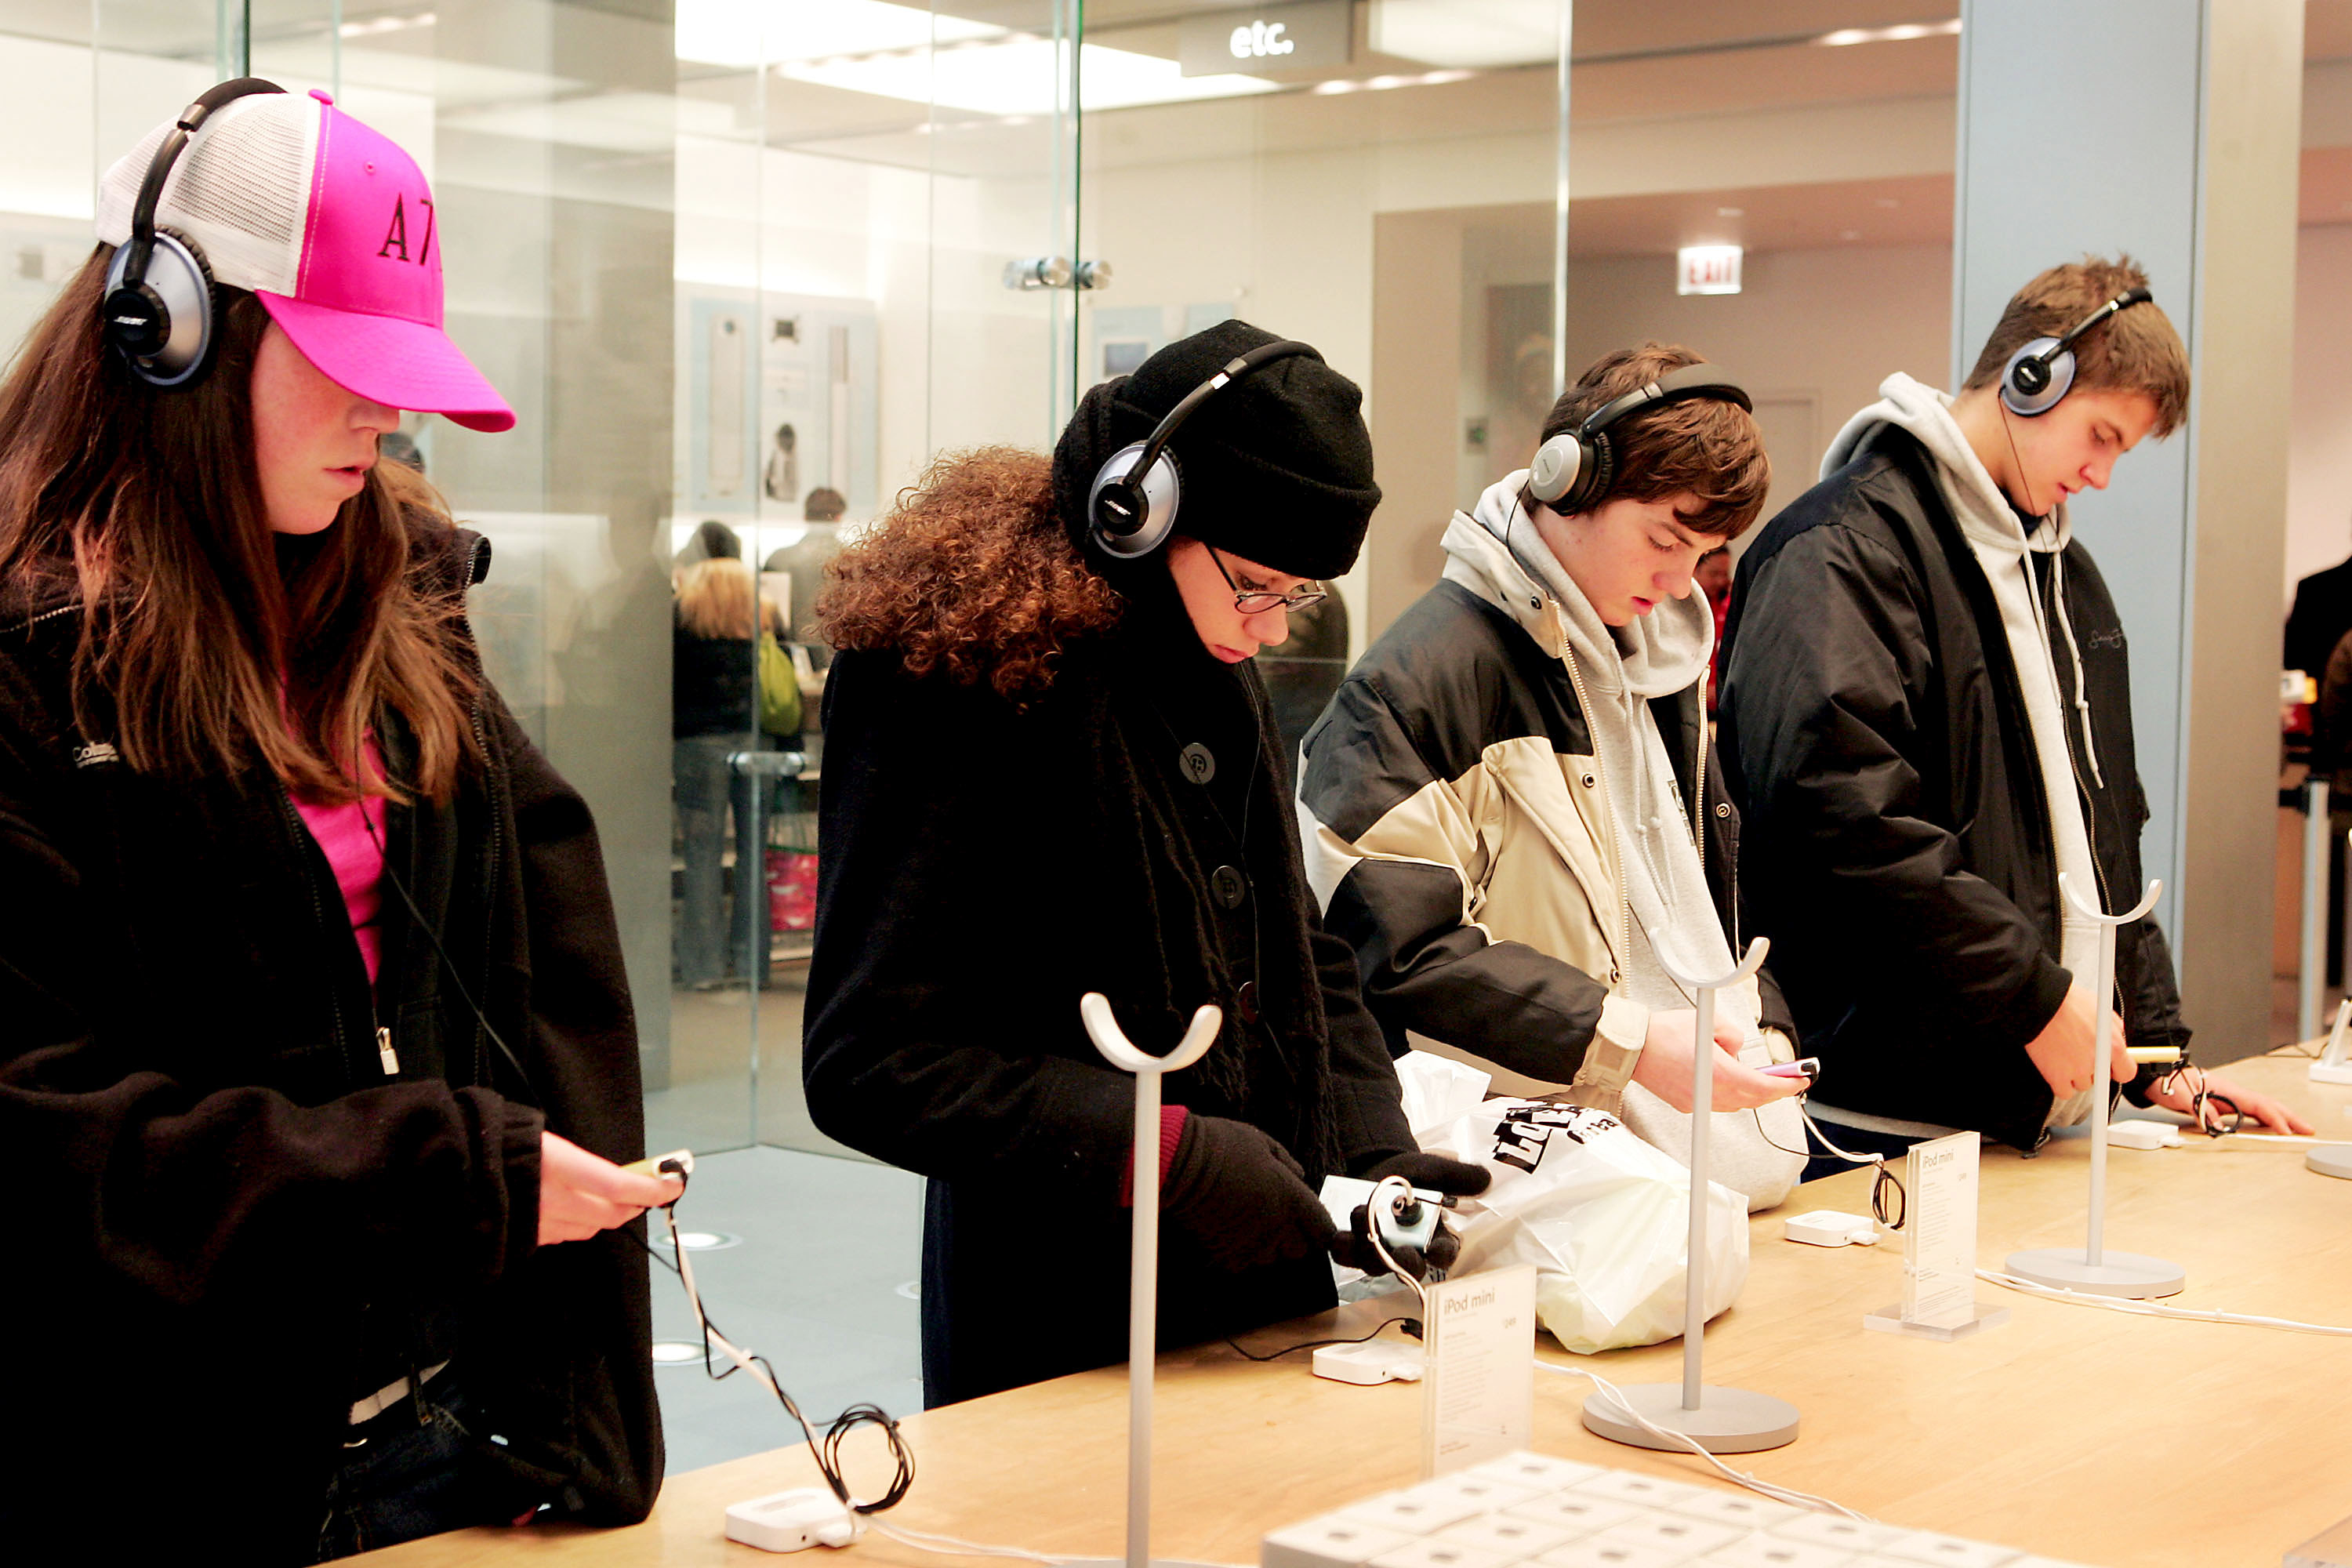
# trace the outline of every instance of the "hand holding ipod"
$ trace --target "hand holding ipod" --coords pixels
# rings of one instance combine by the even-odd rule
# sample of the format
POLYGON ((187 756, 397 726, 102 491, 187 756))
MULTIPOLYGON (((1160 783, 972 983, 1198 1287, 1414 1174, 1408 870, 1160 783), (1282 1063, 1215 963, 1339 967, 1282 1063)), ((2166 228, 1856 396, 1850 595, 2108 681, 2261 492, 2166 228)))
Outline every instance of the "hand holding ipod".
POLYGON ((633 1220, 648 1208, 673 1201, 684 1189, 680 1178, 638 1175, 551 1132, 541 1132, 539 1237, 541 1246, 583 1239, 633 1220))

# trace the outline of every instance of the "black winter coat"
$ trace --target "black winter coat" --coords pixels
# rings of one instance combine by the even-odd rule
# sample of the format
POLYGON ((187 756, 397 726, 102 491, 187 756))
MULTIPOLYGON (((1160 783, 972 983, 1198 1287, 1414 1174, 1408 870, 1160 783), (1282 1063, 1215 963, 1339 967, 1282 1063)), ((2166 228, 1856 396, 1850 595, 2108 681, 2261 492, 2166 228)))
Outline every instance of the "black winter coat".
MULTIPOLYGON (((1318 929, 1305 888, 1271 726, 1189 697, 1182 674, 1157 685, 1100 641, 1068 649, 1049 691, 1026 710, 941 674, 911 678, 892 650, 838 652, 827 683, 818 910, 803 1059, 811 1113, 830 1136, 929 1178, 922 1294, 926 1399, 944 1404, 1125 1359, 1131 1217, 1122 1200, 1134 1130, 1132 1080, 1104 1061, 1079 1023, 1079 997, 1101 990, 1136 1045, 1164 1054, 1200 1003, 1222 1004, 1226 1028, 1204 1062, 1162 1080, 1167 1104, 1252 1122, 1288 1146, 1314 1185, 1334 1168, 1354 1172, 1413 1147, 1381 1034, 1360 1001, 1350 950, 1318 929), (1144 866, 1106 852, 1094 823, 1147 820, 1161 848, 1144 866), (1247 882, 1237 904, 1171 876, 1165 863, 1238 867, 1247 882), (1214 767, 1203 784, 1179 771, 1186 745, 1204 747, 1214 767), (1281 994, 1283 974, 1304 973, 1320 999, 1281 994)), ((1178 1345, 1329 1307, 1331 1273, 1321 1256, 1235 1274, 1220 1271, 1174 1222, 1165 1222, 1160 1270, 1161 1343, 1178 1345)), ((1265 710, 1254 670, 1240 675, 1265 710)))
MULTIPOLYGON (((662 1444, 650 1376, 647 1275, 636 1226, 557 1247, 536 1247, 541 1128, 619 1162, 644 1152, 635 1034, 597 837, 585 804, 549 766, 486 685, 475 720, 489 763, 449 804, 388 810, 387 861, 447 948, 446 967, 386 879, 382 978, 373 995, 333 875, 282 786, 265 772, 190 781, 134 773, 114 759, 101 714, 77 731, 66 689, 81 612, 69 603, 13 607, 0 624, 0 1141, 39 1200, 19 1207, 16 1284, 0 1295, 0 1335, 21 1348, 0 1370, 8 1442, 0 1470, 0 1537, 26 1562, 89 1561, 96 1541, 151 1538, 238 1564, 310 1561, 353 1399, 444 1357, 501 1445, 483 1444, 484 1461, 585 1523, 629 1523, 648 1511, 662 1472, 662 1444), (530 1073, 522 1084, 487 1035, 493 1026, 530 1073), (386 1026, 399 1070, 384 1072, 373 1030, 386 1026)), ((452 575, 488 557, 443 525, 419 539, 452 575)), ((412 750, 407 731, 387 713, 376 732, 395 777, 412 750)))
MULTIPOLYGON (((2060 1008, 2072 977, 2059 963, 2061 917, 2053 831, 2019 679, 1992 591, 1936 484, 1932 457, 1906 431, 1881 426, 1847 464, 1778 515, 1741 560, 1727 628, 1719 736, 1730 785, 1747 824, 1748 906, 1755 929, 1772 938, 1772 964, 1832 1104, 1871 1114, 1972 1129, 2028 1151, 2040 1146, 2053 1093, 2023 1049, 2060 1008)), ((2137 771, 2126 633, 2090 555, 2075 542, 2064 550, 2064 601, 2080 648, 2104 786, 2077 754, 2072 761, 2105 908, 2129 908, 2143 891, 2139 836, 2149 814, 2137 771)), ((2116 999, 2132 1044, 2187 1046, 2168 947, 2153 918, 2118 931, 2116 999)), ((2074 713, 2074 667, 2062 649, 2055 660, 2063 711, 2074 713)), ((2049 608, 2048 556, 2034 555, 2038 591, 2049 608)))

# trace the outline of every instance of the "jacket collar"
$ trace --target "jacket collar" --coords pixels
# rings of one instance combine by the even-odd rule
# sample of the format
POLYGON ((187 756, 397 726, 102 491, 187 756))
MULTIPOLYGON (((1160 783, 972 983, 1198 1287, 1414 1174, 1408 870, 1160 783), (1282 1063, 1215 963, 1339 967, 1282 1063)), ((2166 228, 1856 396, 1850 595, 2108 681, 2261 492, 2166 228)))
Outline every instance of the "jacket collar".
POLYGON ((1497 607, 1554 658, 1564 658, 1568 634, 1560 605, 1521 563, 1511 548, 1489 528, 1465 512, 1455 511, 1441 540, 1447 558, 1442 575, 1497 607))

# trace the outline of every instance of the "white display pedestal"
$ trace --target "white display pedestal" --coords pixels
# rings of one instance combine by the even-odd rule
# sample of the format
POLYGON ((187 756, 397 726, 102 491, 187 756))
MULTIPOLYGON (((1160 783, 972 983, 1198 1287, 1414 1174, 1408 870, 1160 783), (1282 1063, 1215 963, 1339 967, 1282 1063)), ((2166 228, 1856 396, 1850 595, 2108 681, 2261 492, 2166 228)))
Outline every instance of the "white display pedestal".
POLYGON ((1641 1420, 1694 1441, 1713 1453, 1749 1452, 1786 1446, 1798 1436, 1800 1415, 1794 1405, 1769 1394, 1704 1384, 1702 1374, 1706 1301, 1707 1201, 1716 992, 1758 972, 1769 949, 1768 940, 1758 937, 1740 963, 1728 973, 1704 983, 1677 973, 1662 952, 1656 954, 1661 969, 1696 995, 1693 1075, 1689 1214, 1686 1259, 1684 1376, 1680 1384, 1636 1384, 1591 1395, 1582 1407, 1583 1425, 1597 1435, 1623 1444, 1664 1451, 1682 1451, 1684 1445, 1643 1426, 1641 1420))
POLYGON ((2109 1062, 2114 1014, 2105 1000, 2114 994, 2116 930, 2146 915, 2161 894, 2161 880, 2151 881, 2141 902, 2126 913, 2113 916, 2082 900, 2065 872, 2059 875, 2061 896, 2081 915, 2096 921, 2100 929, 2095 997, 2099 998, 2091 1114, 2092 1164, 2086 1245, 2081 1248, 2044 1248, 2014 1252, 2004 1263, 2006 1272, 2044 1286, 2130 1299, 2148 1299, 2176 1294, 2185 1287, 2185 1271, 2166 1260, 2142 1255, 2107 1251, 2104 1245, 2104 1209, 2112 1077, 2109 1062))
POLYGON ((1155 1372, 1161 1091, 1161 1077, 1193 1064, 1211 1047, 1222 1026, 1222 1011, 1213 1005, 1200 1007, 1179 1046, 1165 1058, 1152 1058, 1128 1042, 1102 994, 1089 992, 1080 1002, 1081 1019, 1101 1055, 1136 1079, 1132 1190, 1133 1204, 1129 1355, 1129 1425, 1127 1551, 1123 1558, 1069 1558, 1066 1563, 1090 1568, 1215 1568, 1214 1564, 1152 1558, 1150 1552, 1152 1402, 1155 1372))

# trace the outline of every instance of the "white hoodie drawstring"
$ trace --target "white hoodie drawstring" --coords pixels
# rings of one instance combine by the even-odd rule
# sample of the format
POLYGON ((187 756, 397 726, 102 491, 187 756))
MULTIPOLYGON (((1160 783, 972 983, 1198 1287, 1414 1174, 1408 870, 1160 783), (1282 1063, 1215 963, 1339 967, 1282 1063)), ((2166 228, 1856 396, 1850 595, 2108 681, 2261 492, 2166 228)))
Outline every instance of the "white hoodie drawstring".
POLYGON ((2091 704, 2087 695, 2081 653, 2066 606, 2063 581, 2063 552, 2052 552, 2053 563, 2052 590, 2059 624, 2069 647, 2074 675, 2074 703, 2081 723, 2084 752, 2095 785, 2104 790, 2104 780, 2096 753, 2092 723, 2091 704))
MULTIPOLYGON (((2058 626, 2069 648, 2074 676, 2073 703, 2082 728, 2084 758, 2088 763, 2095 784, 2104 790, 2104 780, 2095 751, 2090 702, 2087 694, 2079 645, 2066 606, 2063 580, 2063 547, 2058 544, 2045 546, 2037 542, 2033 534, 2023 534, 2028 553, 2025 559, 2031 603, 2042 647, 2050 647, 2049 628, 2030 566, 2032 553, 2046 554, 2052 561, 2050 593, 2055 607, 2058 626)), ((2043 524, 2056 541, 2056 517, 2054 512, 2043 524)))

